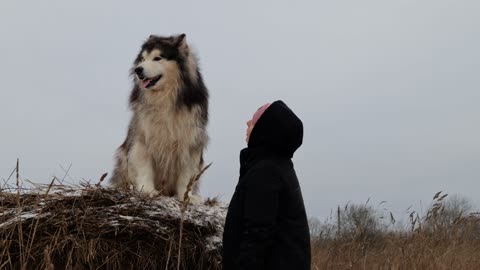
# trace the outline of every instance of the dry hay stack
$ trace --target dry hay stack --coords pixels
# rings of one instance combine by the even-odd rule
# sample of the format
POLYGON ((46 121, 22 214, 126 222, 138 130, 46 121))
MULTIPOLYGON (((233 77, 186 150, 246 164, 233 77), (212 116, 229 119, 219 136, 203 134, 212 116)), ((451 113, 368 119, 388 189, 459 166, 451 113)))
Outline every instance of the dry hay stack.
POLYGON ((220 269, 221 253, 221 243, 226 207, 215 200, 209 200, 201 205, 190 205, 182 215, 182 204, 174 198, 164 197, 150 198, 132 191, 122 191, 87 185, 75 187, 61 185, 38 186, 32 190, 6 188, 0 189, 0 269, 176 269, 179 260, 179 269, 220 269), (183 226, 180 234, 180 222, 183 226))

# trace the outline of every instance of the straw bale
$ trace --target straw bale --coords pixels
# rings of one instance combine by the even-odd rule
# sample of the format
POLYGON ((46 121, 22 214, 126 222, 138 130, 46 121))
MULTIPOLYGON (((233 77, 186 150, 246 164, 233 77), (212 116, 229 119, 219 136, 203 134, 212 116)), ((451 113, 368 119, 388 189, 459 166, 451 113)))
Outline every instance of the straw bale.
POLYGON ((221 257, 221 242, 226 211, 226 206, 214 199, 208 200, 204 204, 188 206, 183 213, 184 205, 175 198, 167 197, 150 198, 134 191, 118 190, 84 184, 80 186, 53 185, 36 187, 32 189, 4 188, 0 190, 0 269, 177 269, 177 262, 180 261, 180 269, 220 269, 221 257))

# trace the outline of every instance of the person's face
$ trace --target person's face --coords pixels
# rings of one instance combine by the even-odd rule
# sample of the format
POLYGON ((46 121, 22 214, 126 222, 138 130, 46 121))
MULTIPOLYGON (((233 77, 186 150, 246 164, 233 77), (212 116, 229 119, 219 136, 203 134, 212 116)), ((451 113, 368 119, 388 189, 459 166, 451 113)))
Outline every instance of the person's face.
POLYGON ((248 121, 247 122, 246 138, 246 141, 247 145, 250 137, 250 135, 254 126, 253 124, 253 120, 251 119, 248 121))

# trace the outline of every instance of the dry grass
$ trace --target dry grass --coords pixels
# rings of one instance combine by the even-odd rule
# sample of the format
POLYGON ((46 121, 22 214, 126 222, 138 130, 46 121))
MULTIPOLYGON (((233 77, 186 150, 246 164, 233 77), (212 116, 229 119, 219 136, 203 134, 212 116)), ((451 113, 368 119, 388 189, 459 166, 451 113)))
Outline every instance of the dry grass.
POLYGON ((153 199, 133 191, 114 190, 95 185, 84 184, 76 187, 62 185, 52 181, 51 185, 39 186, 28 190, 18 186, 0 188, 0 269, 220 269, 221 255, 221 238, 226 210, 225 206, 213 200, 208 200, 205 204, 188 207, 174 198, 160 197, 153 199))
POLYGON ((480 252, 479 243, 474 243, 460 239, 450 239, 448 240, 420 234, 421 235, 393 235, 387 236, 381 241, 373 243, 368 242, 334 241, 325 246, 321 243, 314 243, 312 249, 313 260, 312 269, 428 269, 480 269, 480 252))
MULTIPOLYGON (((361 222, 357 223, 357 230, 347 230, 339 225, 344 222, 336 222, 324 227, 312 240, 312 269, 393 269, 397 270, 426 269, 465 270, 480 269, 480 217, 477 212, 468 214, 460 211, 453 216, 442 200, 447 196, 437 193, 430 209, 425 216, 421 217, 413 211, 411 214, 408 229, 401 230, 383 227, 372 231, 362 226, 361 222)), ((392 224, 396 221, 392 217, 392 224)))

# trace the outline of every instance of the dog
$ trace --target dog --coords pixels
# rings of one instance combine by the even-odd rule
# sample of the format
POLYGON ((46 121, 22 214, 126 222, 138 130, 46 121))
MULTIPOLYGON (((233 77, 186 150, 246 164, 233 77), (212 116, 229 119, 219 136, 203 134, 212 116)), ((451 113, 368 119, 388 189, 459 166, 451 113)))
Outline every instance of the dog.
MULTIPOLYGON (((170 196, 177 196, 182 202, 190 179, 200 173, 204 163, 203 153, 208 143, 209 139, 206 129, 208 122, 208 108, 209 94, 199 69, 197 57, 192 51, 187 43, 185 34, 171 36, 163 36, 151 35, 143 44, 134 62, 131 72, 133 79, 133 88, 130 95, 129 106, 133 113, 129 126, 126 139, 118 149, 116 155, 116 163, 110 183, 113 187, 135 189, 153 196, 159 195, 170 196)), ((198 194, 198 185, 195 184, 189 194, 190 202, 195 203, 201 202, 201 198, 198 194)))

